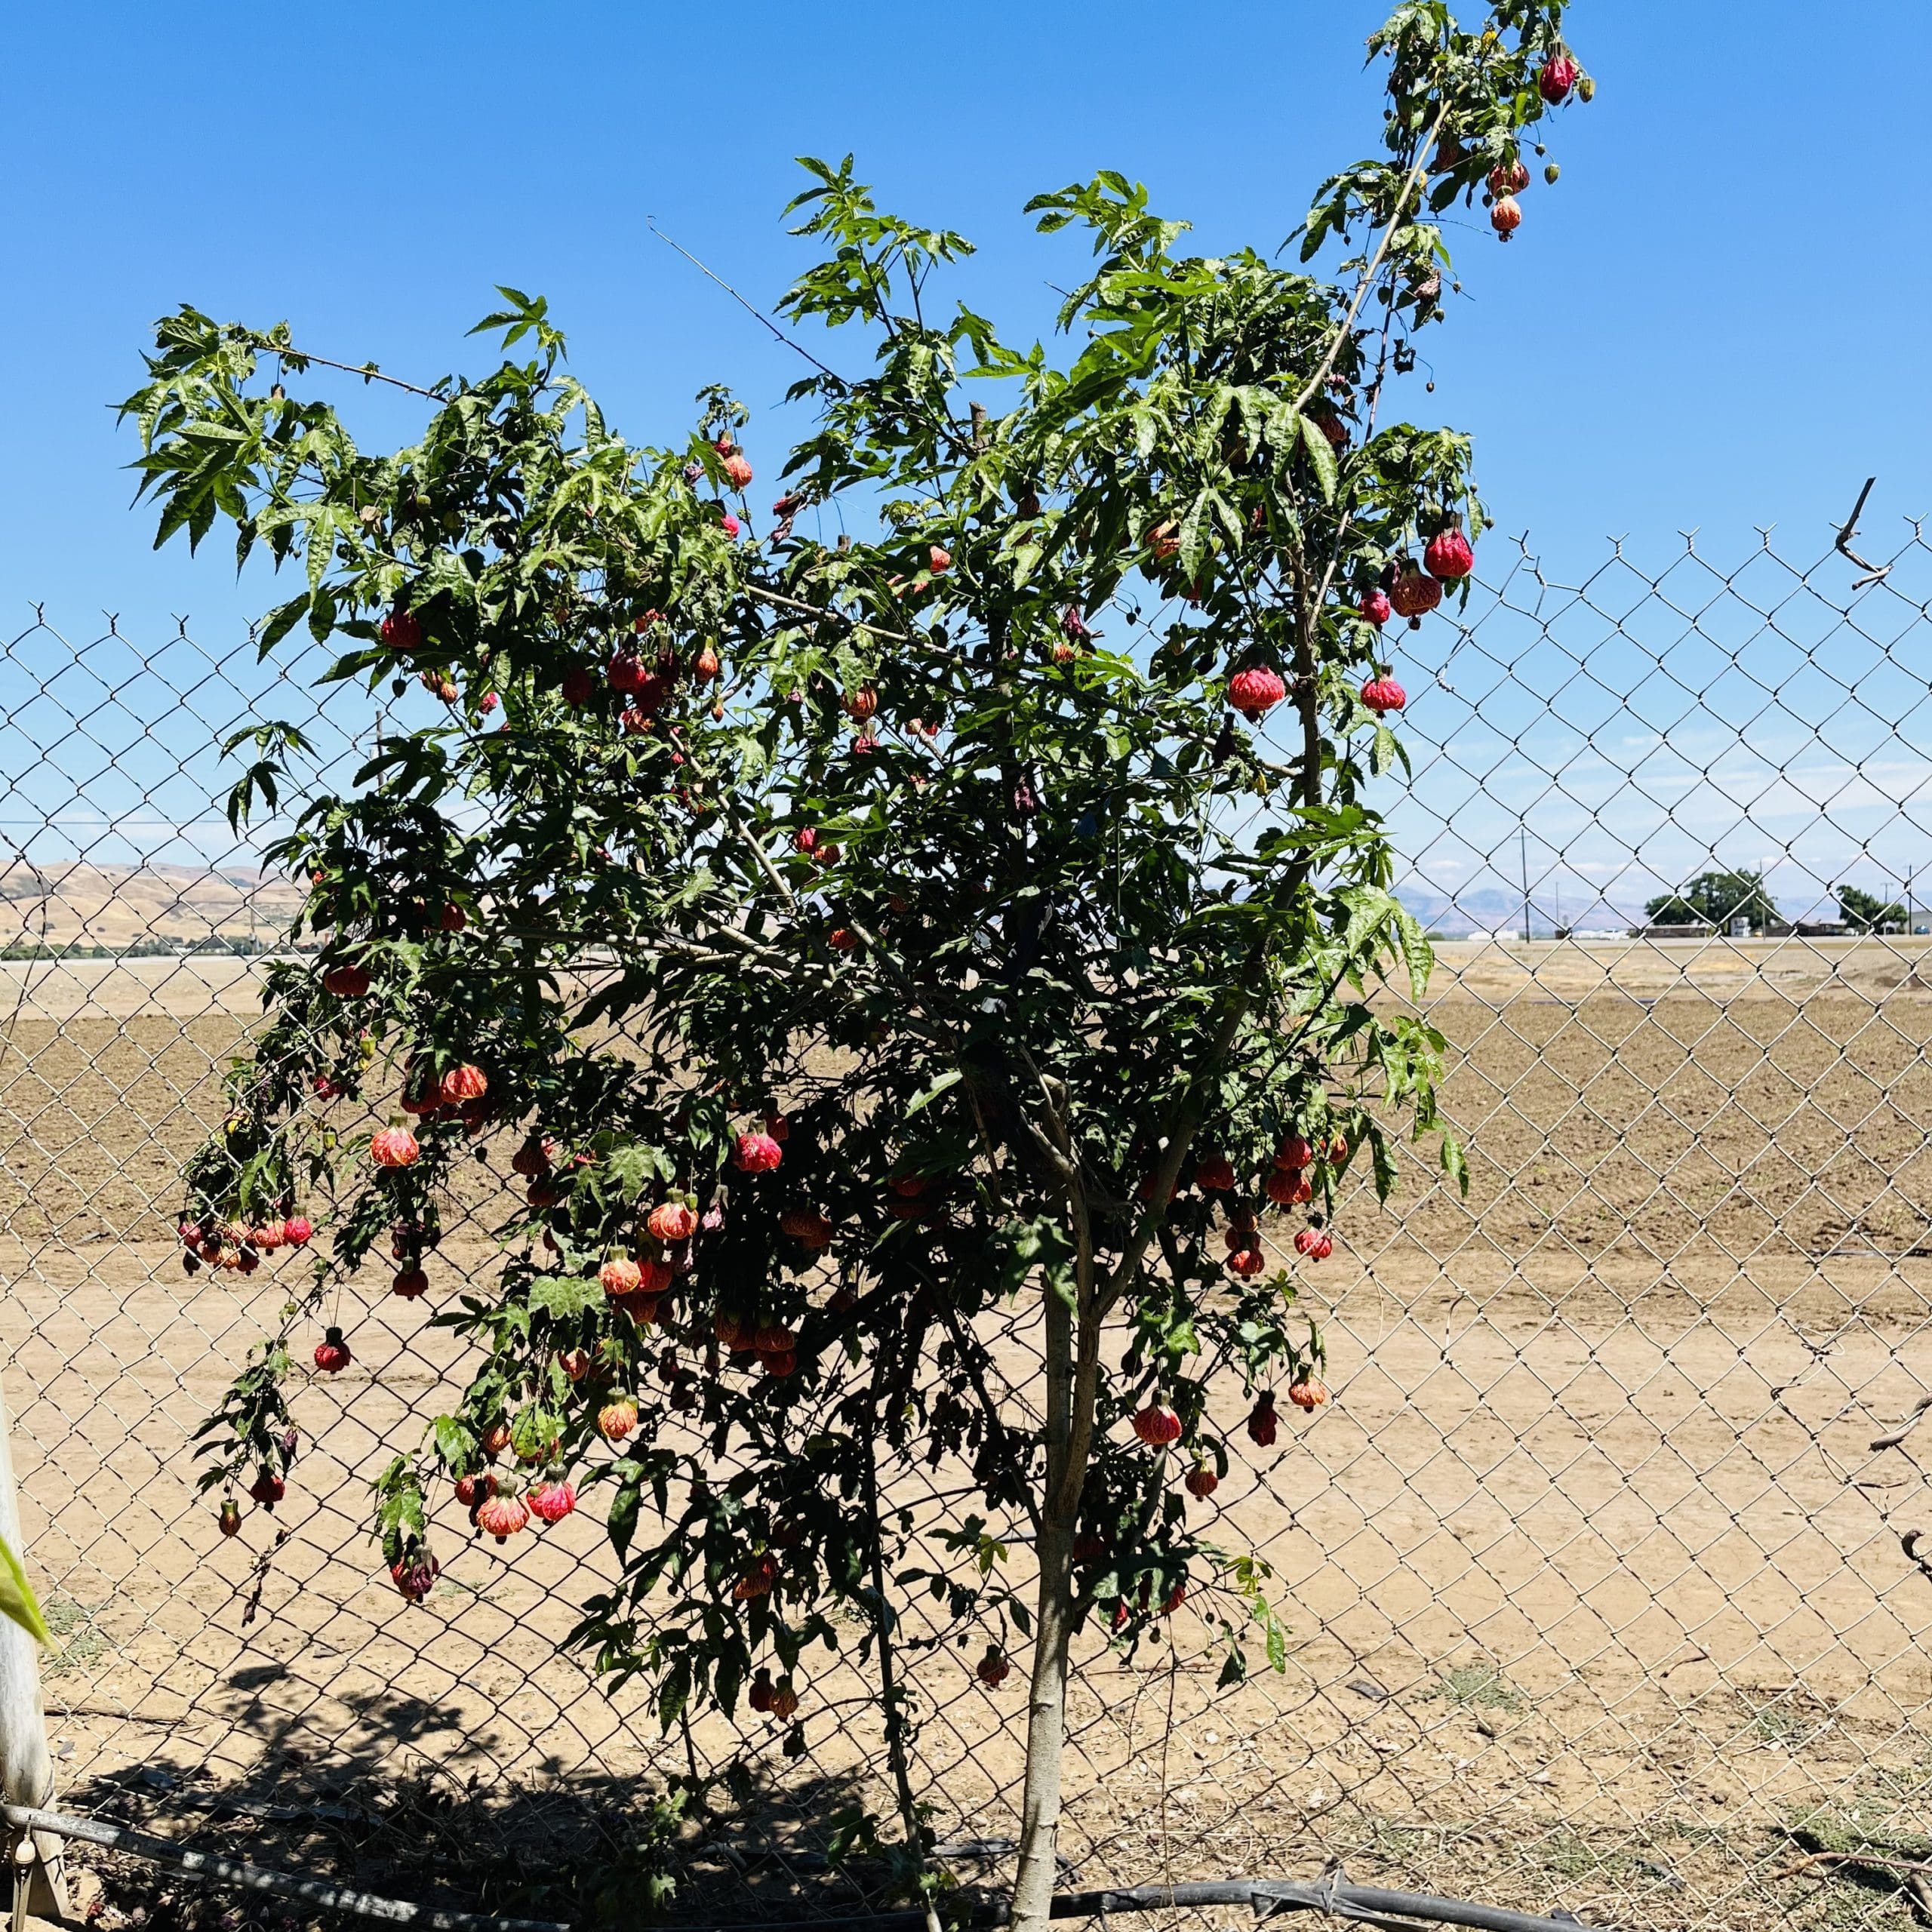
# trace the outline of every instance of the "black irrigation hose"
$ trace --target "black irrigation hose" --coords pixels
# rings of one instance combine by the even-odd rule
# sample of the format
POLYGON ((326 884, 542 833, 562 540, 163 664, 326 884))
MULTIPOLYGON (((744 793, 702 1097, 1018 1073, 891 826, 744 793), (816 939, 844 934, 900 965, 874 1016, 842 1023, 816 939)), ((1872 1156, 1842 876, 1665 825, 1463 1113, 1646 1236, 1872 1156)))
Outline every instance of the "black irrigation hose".
MULTIPOLYGON (((1333 1918, 1402 1930, 1396 1921, 1467 1927, 1472 1932, 1588 1932, 1575 1916, 1545 1917, 1441 1897, 1353 1884, 1337 1875, 1319 1881, 1239 1880, 1078 1891, 1055 1895, 1050 1914, 1054 1919, 1106 1918, 1112 1913, 1214 1906, 1246 1906, 1260 1918, 1289 1910, 1318 1911, 1333 1918)), ((176 1867, 193 1876, 295 1898, 314 1906, 435 1932, 571 1932, 558 1923, 477 1915, 386 1899, 320 1880, 256 1867, 191 1850, 114 1825, 11 1804, 0 1805, 6 1824, 100 1845, 176 1867)), ((918 1932, 928 1923, 923 1910, 864 1915, 682 1928, 682 1932, 774 1932, 779 1925, 796 1927, 799 1932, 918 1932)), ((1004 1925, 1010 1915, 1003 1904, 974 1914, 974 1925, 1004 1925)))
POLYGON ((1337 1875, 1320 1881, 1215 1881, 1077 1893, 1054 1897, 1051 1917, 1101 1917, 1115 1911, 1160 1909, 1186 1906, 1250 1905, 1259 1917, 1280 1910, 1316 1910, 1344 1919, 1374 1922, 1388 1915, 1431 1924, 1474 1928, 1474 1932, 1588 1932, 1572 1914, 1552 1918, 1436 1897, 1354 1884, 1337 1875))
MULTIPOLYGON (((1340 1920, 1411 1932, 1417 1924, 1463 1927, 1476 1932, 1589 1932, 1575 1916, 1545 1917, 1449 1899, 1355 1884, 1338 1877, 1319 1881, 1239 1880, 1089 1890, 1056 1894, 1051 1909, 1053 1919, 1106 1918, 1109 1915, 1190 1906, 1244 1906, 1263 1918, 1284 1910, 1317 1911, 1340 1920)), ((927 1923, 924 1911, 902 1911, 835 1918, 798 1918, 678 1928, 679 1932, 920 1932, 927 1923)), ((1001 1926, 1009 1922, 1008 1909, 1002 1903, 983 1909, 969 1922, 976 1926, 1001 1926)))

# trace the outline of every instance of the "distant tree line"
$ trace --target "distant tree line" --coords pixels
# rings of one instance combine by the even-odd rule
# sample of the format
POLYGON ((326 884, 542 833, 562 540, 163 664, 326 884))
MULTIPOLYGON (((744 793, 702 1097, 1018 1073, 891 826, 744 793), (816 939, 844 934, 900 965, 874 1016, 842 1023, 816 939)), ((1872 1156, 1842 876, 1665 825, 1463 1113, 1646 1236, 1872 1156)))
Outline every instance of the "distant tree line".
POLYGON ((276 949, 272 942, 248 935, 210 934, 190 940, 147 937, 134 940, 121 945, 89 944, 74 940, 56 945, 44 942, 16 942, 0 948, 0 961, 55 961, 62 960, 126 958, 199 955, 252 957, 276 949))
POLYGON ((1782 919, 1759 872, 1747 870, 1715 871, 1706 872, 1677 891, 1650 900, 1645 907, 1647 921, 1652 924, 1699 924, 1725 931, 1734 919, 1746 918, 1755 932, 1782 919))
POLYGON ((1906 906, 1898 902, 1886 903, 1854 886, 1844 885, 1838 888, 1838 897, 1844 921, 1854 930, 1868 932, 1908 929, 1908 916, 1906 906))
MULTIPOLYGON (((1758 870, 1709 870, 1678 890, 1652 898, 1645 906, 1647 922, 1654 925, 1695 924, 1725 932, 1736 919, 1744 919, 1753 934, 1786 924, 1758 870)), ((1852 932, 1871 934, 1908 930, 1907 907, 1898 901, 1888 902, 1853 885, 1840 885, 1835 892, 1843 923, 1852 932)))

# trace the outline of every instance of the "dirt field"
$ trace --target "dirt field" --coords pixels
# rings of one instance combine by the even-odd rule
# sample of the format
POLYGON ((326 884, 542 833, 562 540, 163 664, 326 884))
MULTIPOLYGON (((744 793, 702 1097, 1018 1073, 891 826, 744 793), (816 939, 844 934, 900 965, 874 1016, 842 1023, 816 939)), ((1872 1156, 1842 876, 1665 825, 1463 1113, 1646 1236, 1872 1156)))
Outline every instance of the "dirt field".
MULTIPOLYGON (((1226 1543, 1264 1549, 1296 1639, 1287 1674, 1218 1694, 1197 1626, 1176 1619, 1177 1657, 1091 1657, 1078 1694, 1069 1849, 1087 1883, 1313 1873, 1333 1854, 1353 1877, 1640 1927, 1912 1923, 1894 1877, 1780 1876, 1808 1847, 1926 1853, 1932 1584, 1900 1552, 1900 1533, 1932 1523, 1914 1451, 1867 1446, 1918 1398, 1932 1368, 1931 965, 1917 943, 1447 946, 1429 1010, 1454 1052, 1447 1108, 1470 1140, 1473 1189, 1466 1204, 1415 1171, 1391 1214, 1357 1200, 1338 1219, 1343 1245, 1309 1289, 1327 1312, 1334 1405, 1219 1493, 1226 1543)), ((608 1699, 552 1647, 611 1558, 586 1515, 505 1552, 466 1543, 454 1505, 438 1527, 445 1577, 423 1610, 402 1610, 365 1541, 366 1478, 413 1417, 434 1414, 453 1368, 446 1341, 374 1283, 355 1324, 358 1367, 298 1398, 309 1449, 282 1509, 225 1544, 191 1493, 188 1438, 281 1294, 274 1282, 185 1282, 171 1237, 177 1160, 196 1140, 256 1001, 244 961, 0 966, 0 1012, 20 1003, 1 1075, 0 1256, 13 1287, 0 1329, 32 1552, 63 1640, 48 1685, 69 1791, 140 1766, 253 1795, 357 1796, 420 1768, 435 1779, 624 1789, 684 1762, 630 1697, 608 1699)), ((1011 1831, 1023 1698, 983 1690, 954 1654, 921 1663, 922 1786, 943 1838, 1011 1831)), ((787 1766, 754 1734, 770 1786, 746 1802, 747 1829, 784 1834, 877 1775, 876 1731, 839 1722, 838 1678, 815 1684, 809 1760, 787 1766)), ((488 1251, 454 1242, 433 1264, 432 1304, 488 1251)), ((714 1724, 692 1746, 714 1761, 738 1747, 714 1724)))

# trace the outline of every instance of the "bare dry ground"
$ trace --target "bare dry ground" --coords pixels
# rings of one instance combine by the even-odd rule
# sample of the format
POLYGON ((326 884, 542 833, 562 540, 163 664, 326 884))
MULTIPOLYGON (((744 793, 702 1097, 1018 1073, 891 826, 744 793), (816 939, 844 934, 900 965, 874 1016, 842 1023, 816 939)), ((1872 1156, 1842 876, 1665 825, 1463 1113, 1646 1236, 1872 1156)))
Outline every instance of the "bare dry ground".
MULTIPOLYGON (((1895 1875, 1780 1876, 1807 1847, 1925 1851, 1932 1584, 1901 1552, 1900 1533, 1932 1521, 1912 1451, 1869 1448, 1927 1386, 1932 962, 1900 944, 1449 946, 1429 1010, 1453 1049, 1447 1107, 1470 1139, 1473 1187, 1465 1204, 1417 1165, 1389 1213, 1352 1201, 1335 1259, 1306 1283, 1327 1319, 1335 1403, 1215 1498, 1228 1544, 1263 1549, 1294 1638, 1287 1672, 1223 1691, 1185 1611, 1169 1651, 1091 1656, 1078 1694, 1069 1850, 1088 1882, 1314 1872, 1332 1854, 1356 1878, 1645 1927, 1911 1923, 1895 1875)), ((297 1397, 309 1448, 283 1509, 223 1543, 192 1492, 189 1438, 284 1292, 272 1279, 184 1281, 171 1237, 176 1166, 217 1105, 219 1070, 255 1012, 253 968, 232 961, 0 967, 0 1011, 20 1004, 1 1075, 0 1255, 12 1287, 0 1325, 34 1558, 62 1635, 48 1687, 70 1789, 141 1766, 255 1793, 364 1794, 407 1774, 626 1790, 686 1762, 630 1693, 607 1698, 553 1644, 611 1562, 591 1511, 506 1550, 471 1543, 452 1504, 437 1527, 445 1574, 427 1607, 403 1609, 365 1540, 366 1477, 444 1398, 457 1363, 428 1317, 489 1249, 452 1242, 414 1308, 356 1284, 354 1371, 297 1397)), ((968 1657, 942 1651, 920 1662, 921 1786, 943 1838, 1011 1830, 1024 1700, 974 1682, 968 1657)), ((748 1752, 765 1783, 746 1803, 746 1831, 799 1837, 854 1789, 878 1796, 876 1727, 840 1707, 863 1687, 835 1672, 813 1683, 805 1761, 780 1761, 777 1735, 701 1726, 690 1746, 701 1761, 748 1752)))

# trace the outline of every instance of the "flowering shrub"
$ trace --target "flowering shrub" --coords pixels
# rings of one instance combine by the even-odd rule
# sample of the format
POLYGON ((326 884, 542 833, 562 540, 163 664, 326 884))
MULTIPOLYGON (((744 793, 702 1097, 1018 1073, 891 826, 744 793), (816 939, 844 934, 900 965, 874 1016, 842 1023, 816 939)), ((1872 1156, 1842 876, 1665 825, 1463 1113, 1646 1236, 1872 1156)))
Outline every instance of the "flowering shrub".
MULTIPOLYGON (((438 1316, 476 1346, 463 1399, 382 1478, 377 1525, 402 1595, 429 1589, 426 1486, 450 1481, 498 1544, 594 1502, 624 1567, 577 1632, 605 1672, 649 1678, 666 1724, 699 1700, 765 1712, 802 1749, 814 1659, 836 1645, 834 1609, 860 1614, 915 1853, 891 1592, 931 1586, 997 1688, 1017 1662, 1032 1683, 1019 1919, 1038 1927, 1051 1887, 1069 1643, 1097 1614, 1128 1644, 1182 1608, 1219 1626, 1235 1672, 1250 1631, 1278 1662, 1287 1639, 1254 1558, 1208 1546, 1194 1526, 1228 1460, 1208 1396, 1238 1384, 1254 1443, 1276 1440, 1278 1389, 1305 1411, 1325 1400, 1320 1337, 1296 1310, 1297 1275, 1331 1254, 1337 1185, 1358 1161, 1388 1191, 1394 1131, 1434 1137, 1452 1182, 1461 1158, 1435 1109, 1440 1037, 1367 987, 1422 995, 1430 949, 1389 890, 1392 859, 1366 787, 1402 758, 1385 718, 1404 703, 1381 627, 1464 595, 1481 515, 1464 437, 1393 418, 1391 396, 1444 305, 1442 210, 1515 185, 1533 124, 1589 85, 1559 38, 1564 0, 1503 0, 1477 32, 1417 0, 1372 38, 1388 75, 1387 152, 1326 183, 1303 231, 1302 262, 1340 252, 1333 281, 1251 251, 1205 260, 1114 173, 1037 199, 1040 228, 1083 233, 1094 260, 1061 313, 1066 354, 1008 346, 971 309, 937 305, 968 244, 880 212, 847 164, 811 163, 798 231, 823 248, 781 308, 870 367, 817 365, 793 393, 817 411, 812 434, 778 460, 749 444, 745 408, 714 389, 682 445, 633 447, 571 377, 544 303, 506 290, 500 365, 423 389, 420 439, 374 457, 307 386, 323 365, 291 337, 182 312, 163 321, 134 414, 164 537, 226 523, 301 583, 263 627, 265 654, 300 626, 343 650, 329 675, 407 702, 347 793, 285 798, 294 728, 264 726, 231 804, 295 808, 270 857, 309 884, 300 924, 321 954, 267 969, 267 1023, 232 1084, 230 1118, 188 1174, 187 1266, 255 1266, 257 1230, 304 1208, 318 1229, 315 1275, 209 1429, 209 1487, 285 1477, 292 1447, 281 1387, 324 1292, 386 1244, 413 1297, 463 1163, 507 1164, 522 1195, 500 1268, 438 1316), (912 1572, 909 1518, 879 1506, 897 1469, 947 1458, 971 1480, 938 1574, 912 1572), (994 1324, 1035 1319, 1044 1426, 994 1395, 994 1324), (374 1141, 337 1143, 336 1102, 396 1110, 374 1141), (1012 1581, 1009 1531, 1032 1542, 1031 1574, 1012 1581)), ((347 1365, 354 1321, 340 1307, 316 1363, 347 1365)))

